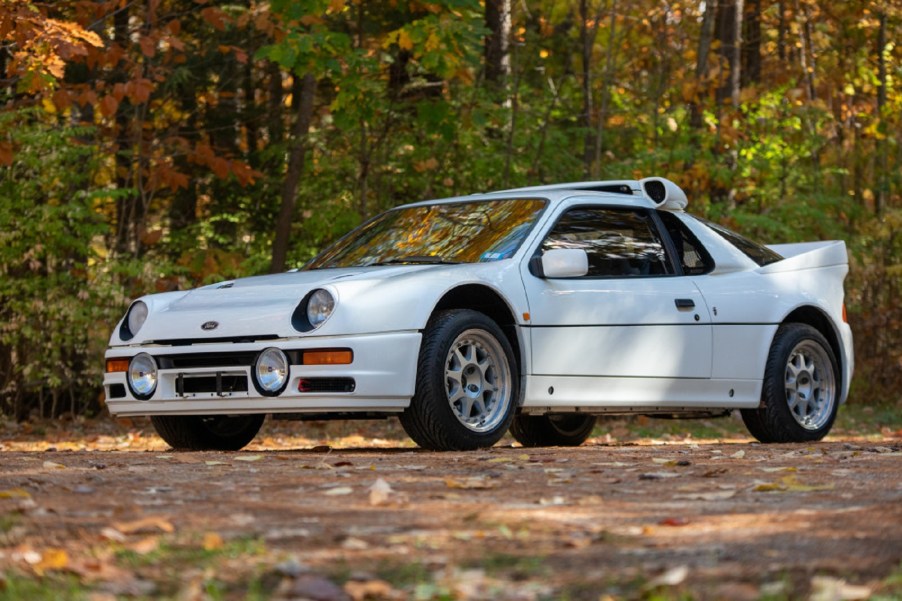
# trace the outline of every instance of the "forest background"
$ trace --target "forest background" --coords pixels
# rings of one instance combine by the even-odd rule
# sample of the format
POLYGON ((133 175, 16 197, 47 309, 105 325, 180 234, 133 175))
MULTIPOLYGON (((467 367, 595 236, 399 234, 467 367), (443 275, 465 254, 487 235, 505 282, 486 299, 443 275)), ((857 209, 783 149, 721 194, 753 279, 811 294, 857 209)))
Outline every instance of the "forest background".
POLYGON ((655 175, 669 177, 688 190, 692 210, 766 242, 845 239, 852 254, 846 301, 856 339, 857 371, 851 402, 884 403, 902 409, 902 148, 902 48, 898 47, 902 2, 802 0, 447 0, 442 2, 353 0, 72 0, 60 2, 0 0, 0 414, 16 419, 97 414, 102 410, 102 354, 110 332, 133 297, 300 266, 324 246, 372 214, 404 202, 508 187, 588 179, 624 179, 655 175))

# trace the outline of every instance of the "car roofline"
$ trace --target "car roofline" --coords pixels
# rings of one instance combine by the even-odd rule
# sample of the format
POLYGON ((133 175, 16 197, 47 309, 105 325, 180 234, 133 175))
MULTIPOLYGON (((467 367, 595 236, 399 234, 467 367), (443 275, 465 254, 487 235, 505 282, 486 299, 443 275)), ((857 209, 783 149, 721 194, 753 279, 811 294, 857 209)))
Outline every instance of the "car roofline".
POLYGON ((422 201, 402 205, 395 208, 406 208, 441 204, 508 199, 540 198, 556 203, 575 196, 604 201, 602 204, 636 206, 646 208, 655 208, 673 211, 683 211, 689 202, 682 189, 675 183, 665 178, 651 177, 640 180, 605 180, 582 182, 575 182, 525 187, 478 193, 472 195, 422 201))

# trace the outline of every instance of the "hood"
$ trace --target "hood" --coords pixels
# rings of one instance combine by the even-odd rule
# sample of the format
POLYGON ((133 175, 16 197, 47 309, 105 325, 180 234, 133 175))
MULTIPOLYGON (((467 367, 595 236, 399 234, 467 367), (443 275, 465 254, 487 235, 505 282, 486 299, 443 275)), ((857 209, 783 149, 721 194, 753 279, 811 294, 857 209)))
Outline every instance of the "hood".
MULTIPOLYGON (((445 280, 444 272, 473 266, 463 265, 401 265, 391 266, 300 271, 244 278, 213 284, 185 292, 143 297, 150 309, 148 319, 134 338, 126 342, 119 339, 117 326, 110 344, 141 344, 179 340, 201 341, 205 340, 303 336, 291 326, 291 315, 308 293, 317 288, 325 288, 338 298, 337 314, 341 310, 345 297, 366 295, 376 288, 382 289, 398 280, 418 279, 423 276, 445 280)), ((328 321, 318 333, 327 334, 328 321)))

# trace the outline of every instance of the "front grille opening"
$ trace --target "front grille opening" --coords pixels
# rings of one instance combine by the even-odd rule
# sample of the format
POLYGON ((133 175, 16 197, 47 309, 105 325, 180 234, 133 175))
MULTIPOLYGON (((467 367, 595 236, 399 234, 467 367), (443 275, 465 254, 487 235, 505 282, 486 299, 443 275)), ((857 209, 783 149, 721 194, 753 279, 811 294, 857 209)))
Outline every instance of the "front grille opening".
POLYGON ((352 378, 300 378, 298 385, 298 391, 302 393, 346 393, 353 392, 356 387, 356 381, 352 378))
POLYGON ((246 375, 240 374, 221 374, 198 376, 187 376, 180 373, 176 380, 176 392, 181 396, 202 393, 214 393, 222 396, 238 392, 248 392, 248 379, 246 375))
POLYGON ((257 352, 222 352, 220 353, 205 353, 160 355, 155 357, 161 370, 162 369, 216 368, 221 367, 252 366, 257 356, 257 352))

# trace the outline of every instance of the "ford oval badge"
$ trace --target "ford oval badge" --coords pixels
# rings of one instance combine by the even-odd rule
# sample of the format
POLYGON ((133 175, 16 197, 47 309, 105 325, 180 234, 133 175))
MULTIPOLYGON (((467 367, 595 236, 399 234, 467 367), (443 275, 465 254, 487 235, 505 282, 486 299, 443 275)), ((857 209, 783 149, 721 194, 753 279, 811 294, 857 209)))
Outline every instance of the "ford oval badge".
POLYGON ((209 331, 216 329, 219 325, 220 324, 216 321, 210 321, 203 323, 201 326, 202 330, 209 331))

